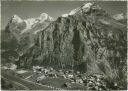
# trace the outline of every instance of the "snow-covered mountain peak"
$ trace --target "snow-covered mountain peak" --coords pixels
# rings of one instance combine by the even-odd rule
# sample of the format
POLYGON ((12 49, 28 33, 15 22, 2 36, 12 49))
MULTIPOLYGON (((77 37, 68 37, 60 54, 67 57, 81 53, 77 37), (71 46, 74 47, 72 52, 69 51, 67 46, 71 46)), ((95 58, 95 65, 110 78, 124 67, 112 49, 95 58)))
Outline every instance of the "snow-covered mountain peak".
POLYGON ((73 15, 83 12, 87 13, 88 12, 92 9, 101 9, 98 4, 97 6, 95 3, 86 3, 84 4, 80 7, 77 8, 70 11, 69 14, 63 14, 62 17, 67 17, 69 15, 73 15))
POLYGON ((95 9, 100 10, 101 8, 101 7, 95 3, 86 3, 82 6, 82 10, 85 12, 88 12, 93 9, 93 10, 97 10, 95 9))
POLYGON ((39 18, 43 20, 46 20, 48 18, 48 14, 44 13, 42 13, 39 18))
POLYGON ((70 11, 69 15, 73 15, 80 11, 81 11, 81 8, 84 12, 88 12, 92 6, 94 4, 92 3, 86 3, 81 7, 79 7, 75 9, 71 10, 71 13, 70 11))
POLYGON ((40 13, 39 20, 43 21, 48 20, 53 21, 53 18, 46 13, 42 13, 41 15, 40 13))
POLYGON ((89 10, 93 4, 94 3, 85 3, 83 7, 81 8, 84 9, 89 10))
POLYGON ((68 17, 68 14, 62 14, 62 17, 68 17))
POLYGON ((17 15, 13 15, 11 21, 12 19, 12 22, 16 23, 20 23, 24 21, 17 15))
POLYGON ((17 15, 16 14, 11 17, 10 21, 7 26, 11 32, 13 32, 14 35, 18 36, 22 36, 23 34, 30 33, 34 33, 35 31, 39 31, 44 29, 45 27, 49 25, 49 23, 53 21, 54 19, 47 14, 45 13, 41 13, 43 14, 39 15, 39 17, 24 19, 22 19, 17 15))

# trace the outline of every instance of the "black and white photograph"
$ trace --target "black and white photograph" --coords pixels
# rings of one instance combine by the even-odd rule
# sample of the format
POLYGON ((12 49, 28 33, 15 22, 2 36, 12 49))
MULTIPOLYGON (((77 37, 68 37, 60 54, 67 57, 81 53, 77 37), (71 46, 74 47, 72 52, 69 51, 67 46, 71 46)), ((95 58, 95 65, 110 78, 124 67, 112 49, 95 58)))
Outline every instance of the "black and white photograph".
POLYGON ((27 90, 60 90, 64 91, 69 90, 75 91, 73 90, 96 91, 127 90, 127 81, 128 83, 127 74, 127 15, 127 0, 113 0, 115 1, 109 0, 58 0, 2 0, 0 5, 1 7, 1 14, 0 18, 1 24, 0 26, 1 30, 0 37, 1 37, 0 41, 1 53, 0 57, 1 61, 0 67, 1 73, 1 87, 0 85, 2 91, 6 90, 10 91, 23 90, 29 91, 27 90))

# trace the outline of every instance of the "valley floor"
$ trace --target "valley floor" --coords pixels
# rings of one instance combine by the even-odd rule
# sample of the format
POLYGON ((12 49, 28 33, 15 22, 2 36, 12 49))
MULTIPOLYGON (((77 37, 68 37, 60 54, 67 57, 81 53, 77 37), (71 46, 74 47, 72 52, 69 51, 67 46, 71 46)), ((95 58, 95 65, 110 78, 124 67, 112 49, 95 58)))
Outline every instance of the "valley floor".
MULTIPOLYGON (((7 69, 2 68, 1 72, 2 80, 2 89, 5 90, 108 90, 107 85, 107 84, 104 80, 104 79, 103 75, 99 74, 88 75, 77 72, 75 73, 71 71, 57 70, 59 71, 57 71, 52 68, 50 68, 38 67, 40 66, 36 67, 32 70, 22 69, 17 69, 13 70, 7 69)), ((118 89, 118 87, 115 87, 115 89, 118 89)))

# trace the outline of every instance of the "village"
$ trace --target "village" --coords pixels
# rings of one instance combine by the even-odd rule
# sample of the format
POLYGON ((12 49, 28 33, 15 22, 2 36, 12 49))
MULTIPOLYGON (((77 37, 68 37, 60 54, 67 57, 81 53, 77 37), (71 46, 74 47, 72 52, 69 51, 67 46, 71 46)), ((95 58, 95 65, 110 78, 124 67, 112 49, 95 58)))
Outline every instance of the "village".
POLYGON ((108 89, 106 87, 106 83, 104 81, 104 76, 101 74, 86 75, 85 73, 80 73, 79 71, 75 72, 72 70, 56 70, 51 67, 47 68, 48 67, 33 66, 33 71, 35 74, 36 75, 32 75, 31 78, 33 78, 35 82, 40 83, 42 82, 42 80, 47 78, 48 77, 53 78, 57 78, 68 79, 69 81, 64 83, 63 86, 67 88, 71 88, 71 84, 76 83, 74 84, 78 84, 82 86, 89 87, 86 89, 99 90, 104 90, 108 89))
MULTIPOLYGON (((89 90, 107 90, 107 84, 105 80, 105 78, 103 74, 95 74, 97 73, 88 75, 86 73, 82 73, 78 71, 74 72, 73 70, 61 70, 63 69, 56 70, 51 67, 46 67, 34 66, 33 65, 32 70, 21 69, 17 69, 16 65, 12 64, 7 67, 8 66, 4 66, 1 68, 8 70, 12 70, 14 71, 14 75, 16 76, 32 82, 39 84, 46 85, 50 85, 56 87, 67 89, 72 89, 72 86, 75 86, 75 90, 78 85, 78 89, 85 89, 85 88, 89 90)), ((113 87, 118 88, 118 86, 115 82, 113 87)))

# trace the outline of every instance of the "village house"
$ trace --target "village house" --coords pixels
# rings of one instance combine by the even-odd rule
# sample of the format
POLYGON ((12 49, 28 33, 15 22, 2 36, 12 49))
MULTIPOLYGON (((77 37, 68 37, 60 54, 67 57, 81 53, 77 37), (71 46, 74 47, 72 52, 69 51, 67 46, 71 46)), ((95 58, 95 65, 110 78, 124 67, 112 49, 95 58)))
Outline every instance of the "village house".
POLYGON ((43 71, 46 75, 47 74, 51 71, 45 68, 43 71))
POLYGON ((69 79, 74 77, 72 73, 68 74, 67 73, 67 78, 69 78, 69 79))
POLYGON ((75 77, 75 82, 81 84, 83 84, 83 80, 81 78, 77 77, 76 79, 75 77))
POLYGON ((57 78, 57 75, 55 71, 51 72, 49 72, 48 74, 48 78, 49 77, 57 78))
POLYGON ((40 72, 44 71, 44 67, 37 66, 33 66, 33 72, 42 73, 40 72))
POLYGON ((87 77, 84 75, 81 76, 82 80, 87 80, 87 77))

